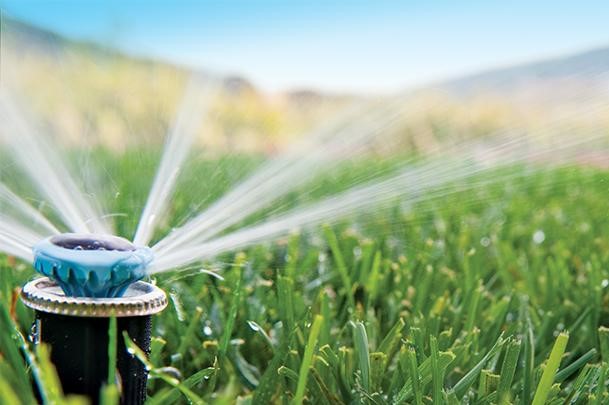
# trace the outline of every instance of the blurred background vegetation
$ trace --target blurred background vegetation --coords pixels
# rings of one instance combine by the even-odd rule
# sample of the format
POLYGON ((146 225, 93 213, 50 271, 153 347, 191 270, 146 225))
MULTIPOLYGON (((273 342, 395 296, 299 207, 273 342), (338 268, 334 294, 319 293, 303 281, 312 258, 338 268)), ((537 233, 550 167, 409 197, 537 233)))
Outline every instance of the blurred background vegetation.
MULTIPOLYGON (((34 112, 42 118, 55 139, 69 145, 101 146, 116 151, 124 151, 129 148, 161 145, 189 77, 194 73, 206 76, 207 72, 194 72, 186 68, 161 61, 135 58, 96 44, 69 40, 53 33, 5 17, 2 21, 2 69, 34 112)), ((426 149, 447 138, 458 139, 484 136, 508 130, 519 131, 542 129, 558 119, 566 131, 596 131, 609 128, 609 118, 605 112, 594 108, 609 101, 609 47, 560 58, 491 71, 413 90, 403 100, 409 118, 395 131, 403 148, 426 149)), ((272 155, 312 128, 358 100, 384 100, 389 95, 333 94, 305 89, 275 93, 261 91, 245 77, 223 77, 210 120, 201 128, 200 141, 208 151, 242 151, 272 155)), ((581 159, 602 164, 604 156, 596 156, 592 152, 581 159)))

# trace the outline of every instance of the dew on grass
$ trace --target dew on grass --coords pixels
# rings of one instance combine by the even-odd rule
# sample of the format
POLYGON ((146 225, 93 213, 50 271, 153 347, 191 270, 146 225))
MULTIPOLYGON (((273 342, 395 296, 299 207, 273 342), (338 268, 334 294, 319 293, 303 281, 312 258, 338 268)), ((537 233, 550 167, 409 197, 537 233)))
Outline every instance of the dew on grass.
POLYGON ((181 301, 177 293, 173 289, 169 294, 169 296, 172 302, 179 321, 182 322, 186 319, 183 307, 182 306, 181 301))

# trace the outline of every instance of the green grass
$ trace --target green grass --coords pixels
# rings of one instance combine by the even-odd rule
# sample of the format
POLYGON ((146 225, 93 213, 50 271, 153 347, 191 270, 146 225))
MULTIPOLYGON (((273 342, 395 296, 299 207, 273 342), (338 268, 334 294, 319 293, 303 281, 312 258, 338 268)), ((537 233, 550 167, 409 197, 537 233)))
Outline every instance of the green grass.
MULTIPOLYGON (((340 222, 222 257, 207 266, 222 271, 223 280, 196 273, 158 275, 156 282, 170 295, 170 306, 154 319, 153 347, 150 359, 149 403, 155 404, 176 403, 306 403, 315 404, 464 403, 477 404, 608 403, 609 325, 609 173, 591 169, 562 168, 517 177, 471 191, 452 190, 450 194, 420 203, 405 212, 397 204, 385 210, 363 213, 340 222), (544 242, 534 241, 533 234, 545 234, 544 242)), ((46 348, 35 350, 27 340, 33 314, 14 298, 15 290, 34 274, 28 266, 3 259, 0 282, 0 403, 32 403, 32 378, 46 396, 65 402, 49 363, 46 348)), ((194 209, 197 199, 187 191, 199 187, 208 203, 257 163, 255 159, 222 160, 215 184, 200 184, 201 174, 218 162, 197 162, 182 184, 167 228, 194 209)), ((135 225, 133 207, 145 198, 146 184, 140 184, 139 178, 150 174, 152 165, 133 165, 133 155, 118 159, 105 156, 117 192, 107 202, 115 211, 132 214, 119 222, 119 230, 128 236, 135 225)), ((320 180, 310 196, 290 195, 282 203, 289 206, 343 187, 368 169, 371 162, 363 162, 342 175, 320 180)), ((104 397, 108 405, 113 402, 114 394, 109 390, 104 397)), ((123 338, 111 330, 112 339, 123 338)))

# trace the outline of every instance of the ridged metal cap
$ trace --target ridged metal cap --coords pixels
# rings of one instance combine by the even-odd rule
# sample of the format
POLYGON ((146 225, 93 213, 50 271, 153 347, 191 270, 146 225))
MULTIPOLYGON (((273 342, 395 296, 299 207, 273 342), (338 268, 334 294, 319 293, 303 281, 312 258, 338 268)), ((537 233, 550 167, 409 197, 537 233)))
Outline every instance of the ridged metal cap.
POLYGON ((118 317, 146 316, 161 312, 167 305, 167 298, 165 293, 159 288, 149 283, 138 281, 129 286, 121 298, 98 298, 66 296, 64 292, 58 284, 47 277, 43 277, 34 280, 26 284, 21 291, 21 298, 25 305, 38 311, 63 315, 82 317, 110 317, 114 315, 118 317))

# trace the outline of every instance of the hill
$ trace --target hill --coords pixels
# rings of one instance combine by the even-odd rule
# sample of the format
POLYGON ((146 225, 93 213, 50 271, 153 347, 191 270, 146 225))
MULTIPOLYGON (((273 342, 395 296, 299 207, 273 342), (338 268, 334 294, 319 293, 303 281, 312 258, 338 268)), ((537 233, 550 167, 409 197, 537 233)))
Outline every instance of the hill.
MULTIPOLYGON (((56 138, 70 144, 98 144, 121 150, 134 145, 156 145, 162 143, 192 69, 160 61, 133 57, 98 44, 76 41, 19 21, 2 18, 2 66, 5 79, 8 75, 29 106, 43 118, 56 138)), ((567 117, 572 126, 588 130, 606 124, 602 114, 590 114, 592 107, 609 101, 606 92, 609 74, 609 47, 564 57, 493 70, 424 87, 410 91, 403 108, 409 112, 408 120, 397 130, 401 144, 420 148, 450 136, 469 137, 481 136, 518 125, 527 128, 545 125, 558 116, 567 117)), ((214 148, 272 153, 309 128, 333 115, 358 97, 347 95, 336 95, 301 89, 278 94, 265 93, 245 78, 232 75, 221 79, 221 88, 210 119, 200 136, 208 147, 214 148)))

